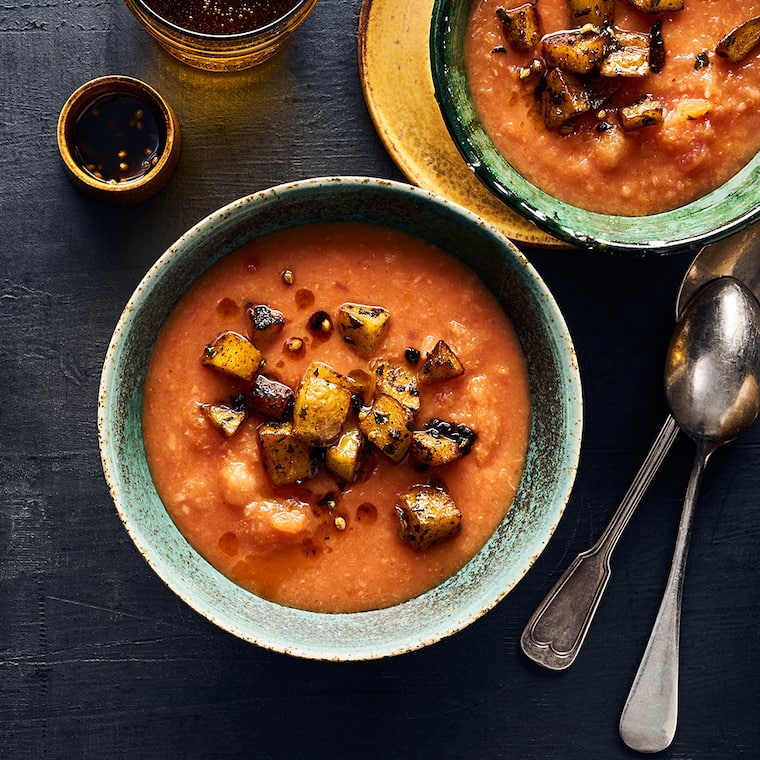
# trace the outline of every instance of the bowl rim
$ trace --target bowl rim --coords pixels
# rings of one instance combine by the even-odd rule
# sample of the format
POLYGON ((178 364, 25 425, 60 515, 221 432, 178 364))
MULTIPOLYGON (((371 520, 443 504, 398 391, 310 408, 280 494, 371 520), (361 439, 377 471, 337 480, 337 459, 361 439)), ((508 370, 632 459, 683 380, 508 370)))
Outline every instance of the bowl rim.
MULTIPOLYGON (((277 652, 312 659, 337 661, 368 660, 414 651, 459 632, 497 604, 521 580, 550 540, 570 497, 579 461, 583 422, 580 375, 571 336, 557 304, 541 277, 518 249, 494 227, 452 201, 411 185, 377 178, 346 176, 299 180, 263 190, 231 202, 193 226, 162 254, 137 286, 119 318, 104 359, 98 398, 97 422, 102 468, 117 512, 133 542, 153 570, 175 594, 204 617, 239 638, 277 652), (120 447, 131 434, 133 446, 142 447, 140 431, 119 429, 119 413, 139 414, 144 367, 131 388, 119 363, 129 346, 130 332, 147 299, 161 290, 161 276, 182 264, 183 256, 192 257, 194 244, 202 251, 207 230, 246 221, 248 238, 238 239, 192 275, 185 287, 226 253, 266 232, 249 222, 265 207, 299 202, 318 192, 339 194, 344 206, 351 193, 392 193, 424 206, 427 212, 456 217, 457 223, 489 238, 502 252, 501 259, 528 289, 543 317, 548 338, 556 343, 558 370, 556 395, 562 408, 553 412, 561 429, 562 457, 552 475, 554 490, 549 501, 544 529, 520 546, 519 565, 506 572, 501 567, 498 588, 481 588, 482 573, 472 572, 496 547, 506 524, 528 522, 521 512, 512 508, 479 554, 452 577, 424 594, 389 608, 353 613, 319 613, 283 607, 248 592, 213 569, 185 540, 167 514, 148 478, 153 511, 130 503, 126 495, 141 484, 132 484, 120 447), (391 626, 393 641, 365 636, 367 628, 379 622, 391 626), (467 604, 450 605, 454 591, 464 580, 467 604), (418 618, 423 604, 436 608, 434 624, 418 618), (231 609, 218 609, 217 594, 230 595, 231 609), (285 631, 266 626, 279 615, 286 624, 285 631), (346 636, 354 636, 349 643, 333 633, 336 627, 346 636)), ((528 458, 538 462, 547 453, 533 450, 533 430, 528 458)), ((177 294, 163 309, 167 315, 178 298, 177 294)))
POLYGON ((431 67, 435 95, 444 122, 468 167, 494 195, 547 233, 574 246, 595 251, 629 254, 667 254, 694 251, 744 229, 760 219, 760 151, 736 174, 721 186, 685 205, 669 211, 637 217, 604 214, 586 210, 555 198, 527 180, 500 154, 486 132, 474 108, 465 75, 453 65, 454 57, 461 52, 452 34, 452 19, 461 19, 464 12, 469 17, 474 0, 434 0, 429 40, 431 67))

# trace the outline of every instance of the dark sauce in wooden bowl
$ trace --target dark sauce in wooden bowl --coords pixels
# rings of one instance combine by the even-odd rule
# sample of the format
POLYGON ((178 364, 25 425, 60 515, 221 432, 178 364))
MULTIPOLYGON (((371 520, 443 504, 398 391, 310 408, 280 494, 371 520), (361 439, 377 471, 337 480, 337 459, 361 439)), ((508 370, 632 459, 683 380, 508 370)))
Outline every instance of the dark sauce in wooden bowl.
POLYGON ((144 176, 158 163, 165 138, 154 114, 145 102, 131 94, 115 93, 100 96, 82 112, 74 128, 73 141, 76 156, 82 167, 96 178, 113 183, 134 181, 144 176))

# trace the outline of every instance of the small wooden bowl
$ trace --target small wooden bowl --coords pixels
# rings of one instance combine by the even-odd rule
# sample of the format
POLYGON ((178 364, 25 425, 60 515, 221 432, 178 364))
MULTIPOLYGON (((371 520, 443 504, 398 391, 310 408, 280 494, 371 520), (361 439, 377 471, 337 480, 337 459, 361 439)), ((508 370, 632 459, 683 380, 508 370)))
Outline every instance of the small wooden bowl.
MULTIPOLYGON (((163 187, 170 177, 178 162, 181 146, 180 126, 175 113, 160 94, 144 82, 131 77, 114 75, 95 79, 79 87, 65 103, 60 113, 57 130, 58 147, 67 172, 74 184, 90 196, 115 204, 129 204, 145 200, 163 187), (83 118, 97 112, 98 104, 116 98, 124 98, 126 103, 138 102, 146 114, 155 120, 155 134, 151 135, 155 149, 151 151, 150 165, 134 175, 116 178, 102 174, 82 153, 78 132, 83 118)), ((102 131, 97 129, 98 147, 115 155, 119 154, 119 141, 124 139, 121 125, 115 126, 113 119, 103 119, 102 131)))

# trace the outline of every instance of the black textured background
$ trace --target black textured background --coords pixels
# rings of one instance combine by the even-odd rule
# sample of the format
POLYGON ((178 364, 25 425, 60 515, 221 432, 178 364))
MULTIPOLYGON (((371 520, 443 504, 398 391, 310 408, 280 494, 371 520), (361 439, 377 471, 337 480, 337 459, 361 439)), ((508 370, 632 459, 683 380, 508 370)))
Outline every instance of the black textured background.
MULTIPOLYGON (((362 174, 402 179, 374 131, 363 100, 355 55, 360 0, 322 0, 286 51, 270 63, 241 75, 209 76, 179 65, 158 49, 117 0, 9 0, 0 6, 0 425, 0 758, 634 758, 617 736, 618 718, 653 621, 667 572, 693 448, 680 439, 613 557, 613 578, 579 661, 562 675, 543 671, 522 657, 517 640, 529 615, 571 559, 596 539, 630 482, 665 415, 661 376, 676 290, 690 257, 634 259, 571 251, 525 251, 558 299, 575 340, 584 384, 586 433, 575 490, 554 538, 523 581, 488 615, 453 638, 411 655, 368 663, 334 664, 296 660, 249 645, 217 629, 174 597, 141 559, 119 521, 101 473, 96 436, 97 390, 102 361, 117 317, 145 271, 169 244, 206 214, 242 195, 288 180, 331 174, 362 174), (185 140, 180 166, 164 192, 137 207, 110 208, 80 196, 64 175, 54 139, 58 112, 71 91, 95 76, 118 73, 138 76, 162 91, 179 115, 185 140)), ((686 580, 681 647, 681 714, 676 741, 663 757, 692 759, 760 757, 757 556, 760 533, 760 429, 714 455, 696 517, 686 580)))

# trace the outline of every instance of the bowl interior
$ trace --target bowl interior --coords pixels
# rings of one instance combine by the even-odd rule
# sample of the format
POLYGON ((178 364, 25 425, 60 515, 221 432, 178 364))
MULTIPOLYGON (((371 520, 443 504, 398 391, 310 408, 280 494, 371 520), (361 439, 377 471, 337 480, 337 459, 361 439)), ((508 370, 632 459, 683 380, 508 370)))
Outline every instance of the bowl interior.
POLYGON ((485 185, 512 208, 555 237, 581 247, 630 253, 675 253, 698 248, 742 229, 760 217, 760 152, 739 172, 725 184, 699 199, 672 211, 640 217, 629 217, 601 214, 585 210, 556 199, 532 184, 513 168, 499 152, 486 133, 474 106, 466 78, 464 52, 467 25, 475 0, 436 0, 433 9, 430 40, 430 54, 435 93, 445 122, 466 162, 485 185))
POLYGON ((424 190, 389 181, 347 177, 309 180, 281 186, 238 200, 208 217, 178 240, 149 271, 124 310, 107 353, 101 383, 98 416, 100 446, 105 475, 120 516, 140 552, 169 587, 197 611, 227 631, 272 650, 315 659, 348 660, 370 659, 414 650, 460 630, 498 602, 528 570, 549 539, 563 511, 575 477, 581 439, 582 409, 580 382, 571 339, 557 305, 533 268, 512 244, 472 214, 424 190), (289 226, 326 221, 361 221, 396 227, 426 239, 465 262, 478 273, 499 300, 519 334, 528 365, 532 397, 532 423, 527 464, 512 508, 484 548, 450 580, 418 597, 388 609, 346 614, 315 613, 279 606, 249 593, 217 572, 191 548, 170 519, 157 494, 148 469, 141 434, 142 387, 155 336, 172 307, 196 277, 226 254, 257 237, 289 226))

